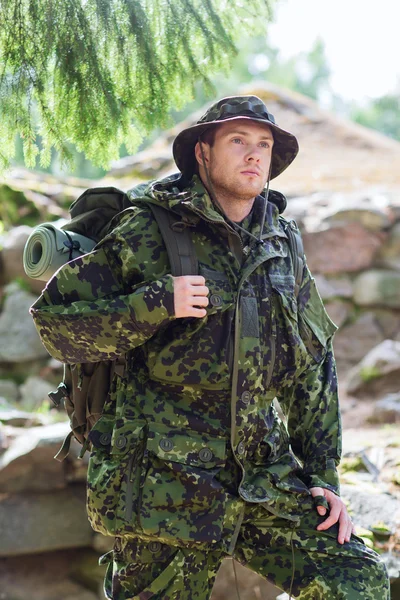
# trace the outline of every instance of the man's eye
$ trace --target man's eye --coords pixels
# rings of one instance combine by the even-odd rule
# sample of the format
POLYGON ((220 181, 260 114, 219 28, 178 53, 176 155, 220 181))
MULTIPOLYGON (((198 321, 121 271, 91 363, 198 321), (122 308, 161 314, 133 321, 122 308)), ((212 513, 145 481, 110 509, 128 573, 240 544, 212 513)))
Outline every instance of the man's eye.
POLYGON ((265 148, 269 148, 269 143, 267 142, 260 142, 261 147, 265 148))
POLYGON ((243 141, 239 138, 234 138, 232 139, 233 143, 241 144, 242 142, 243 141))

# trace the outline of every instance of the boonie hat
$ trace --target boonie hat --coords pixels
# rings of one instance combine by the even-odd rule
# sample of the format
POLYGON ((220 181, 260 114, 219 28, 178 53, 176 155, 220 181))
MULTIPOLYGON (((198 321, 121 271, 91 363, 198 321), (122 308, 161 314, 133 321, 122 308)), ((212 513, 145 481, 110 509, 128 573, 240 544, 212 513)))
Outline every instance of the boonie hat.
POLYGON ((179 169, 185 176, 190 177, 195 171, 196 162, 194 148, 200 137, 205 131, 223 122, 241 119, 247 119, 266 124, 270 127, 274 138, 274 144, 272 154, 270 179, 275 178, 287 168, 297 155, 299 148, 297 140, 295 136, 277 126, 273 115, 268 111, 266 106, 262 100, 256 96, 234 96, 224 98, 213 104, 199 120, 196 124, 180 132, 175 139, 173 145, 173 153, 174 159, 179 169))

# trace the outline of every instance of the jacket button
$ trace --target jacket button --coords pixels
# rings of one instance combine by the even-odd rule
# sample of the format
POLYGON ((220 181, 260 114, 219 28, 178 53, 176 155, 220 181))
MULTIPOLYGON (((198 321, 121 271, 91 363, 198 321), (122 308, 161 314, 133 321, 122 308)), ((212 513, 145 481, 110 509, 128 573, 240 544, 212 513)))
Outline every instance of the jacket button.
POLYGON ((102 445, 109 445, 111 441, 111 437, 112 437, 110 433, 104 433, 100 436, 99 440, 102 445))
POLYGON ((245 452, 245 446, 242 440, 237 446, 237 448, 236 450, 238 455, 243 455, 245 452))
POLYGON ((152 541, 148 544, 148 548, 151 553, 156 553, 160 551, 162 546, 160 542, 156 541, 152 541))
POLYGON ((210 461, 213 457, 214 456, 212 451, 208 448, 202 448, 199 452, 199 457, 202 462, 206 462, 210 461))
POLYGON ((246 404, 250 402, 251 400, 251 395, 249 391, 244 391, 241 396, 241 400, 246 404))
POLYGON ((121 449, 125 447, 127 443, 127 439, 126 436, 122 435, 121 435, 116 439, 115 444, 115 446, 119 449, 121 449))
POLYGON ((170 439, 166 438, 162 438, 159 443, 159 446, 162 450, 167 452, 172 450, 172 449, 174 445, 172 441, 170 439))
POLYGON ((217 307, 222 305, 222 297, 216 294, 212 294, 210 297, 210 301, 211 305, 217 307))

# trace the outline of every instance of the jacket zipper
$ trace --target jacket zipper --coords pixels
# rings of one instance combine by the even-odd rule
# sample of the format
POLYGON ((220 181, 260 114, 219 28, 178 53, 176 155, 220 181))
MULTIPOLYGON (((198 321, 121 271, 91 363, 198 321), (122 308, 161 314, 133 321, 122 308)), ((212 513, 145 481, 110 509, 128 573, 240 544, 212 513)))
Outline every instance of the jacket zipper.
POLYGON ((271 325, 270 329, 271 349, 271 357, 267 375, 266 387, 268 388, 271 382, 274 368, 276 359, 276 338, 277 334, 276 330, 275 313, 275 309, 273 299, 271 305, 271 325))

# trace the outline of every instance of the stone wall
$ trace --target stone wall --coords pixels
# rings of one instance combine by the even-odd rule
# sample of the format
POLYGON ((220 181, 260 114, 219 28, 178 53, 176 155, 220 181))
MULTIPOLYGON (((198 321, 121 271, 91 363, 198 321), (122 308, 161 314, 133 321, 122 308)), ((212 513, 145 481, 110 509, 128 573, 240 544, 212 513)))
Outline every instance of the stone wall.
MULTIPOLYGON (((37 600, 94 600, 101 597, 102 569, 96 566, 99 555, 110 547, 110 541, 93 533, 88 524, 84 508, 86 459, 77 460, 78 448, 74 445, 70 456, 62 465, 52 459, 69 429, 62 414, 50 412, 46 393, 58 384, 62 374, 61 365, 49 357, 41 344, 28 312, 42 285, 23 280, 21 262, 23 246, 30 231, 28 226, 13 229, 3 236, 0 265, 0 436, 0 576, 9 599, 17 600, 28 597, 37 600)), ((339 327, 334 344, 344 394, 358 401, 368 401, 377 422, 392 423, 398 420, 400 400, 400 196, 369 192, 349 195, 324 193, 303 197, 291 197, 285 215, 296 219, 302 230, 307 261, 316 279, 329 313, 339 327)), ((279 592, 247 571, 239 569, 239 585, 244 598, 262 597, 273 600, 279 592)), ((226 561, 214 591, 214 600, 224 600, 232 597, 233 572, 231 563, 226 561)), ((389 513, 395 515, 398 502, 392 494, 389 513)), ((391 527, 397 527, 395 518, 391 527)))

